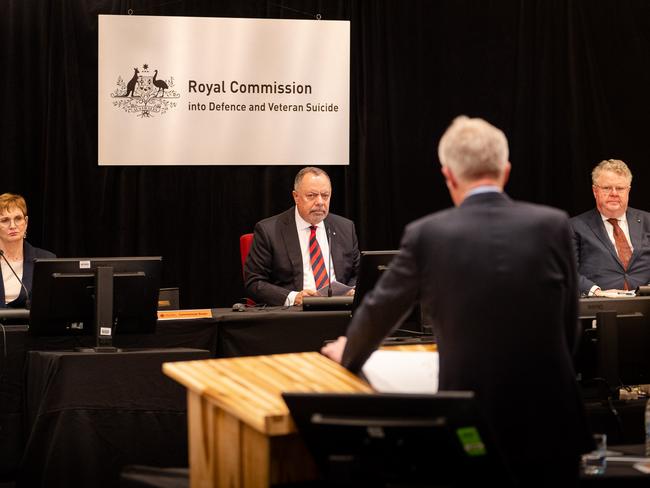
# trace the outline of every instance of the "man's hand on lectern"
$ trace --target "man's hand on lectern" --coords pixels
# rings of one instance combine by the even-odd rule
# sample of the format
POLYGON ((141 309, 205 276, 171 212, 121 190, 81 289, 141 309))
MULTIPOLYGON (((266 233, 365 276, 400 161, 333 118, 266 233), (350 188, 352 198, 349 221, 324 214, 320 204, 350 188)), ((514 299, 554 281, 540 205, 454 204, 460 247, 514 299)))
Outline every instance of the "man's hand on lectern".
POLYGON ((297 294, 294 299, 294 305, 297 306, 302 305, 304 295, 305 296, 318 296, 318 292, 314 290, 304 289, 297 294))
POLYGON ((347 340, 347 338, 341 335, 336 341, 326 344, 321 350, 322 354, 336 362, 341 363, 343 351, 344 351, 347 340))

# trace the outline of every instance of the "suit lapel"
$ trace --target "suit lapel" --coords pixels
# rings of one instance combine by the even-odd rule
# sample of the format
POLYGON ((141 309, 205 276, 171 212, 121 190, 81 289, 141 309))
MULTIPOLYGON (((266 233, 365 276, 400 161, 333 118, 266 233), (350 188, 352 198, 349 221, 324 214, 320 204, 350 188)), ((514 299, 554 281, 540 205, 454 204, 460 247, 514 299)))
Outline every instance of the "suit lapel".
MULTIPOLYGON (((329 230, 329 249, 332 259, 332 263, 335 273, 337 269, 341 273, 343 273, 345 269, 343 253, 343 246, 337 245, 337 229, 335 224, 328 218, 324 220, 326 232, 329 230)), ((344 276, 337 276, 337 281, 344 280, 344 276)), ((327 261, 330 258, 326 256, 324 257, 327 261)), ((331 277, 331 269, 330 271, 330 279, 331 277)), ((327 267, 329 268, 329 263, 327 267)))
POLYGON ((594 209, 588 220, 587 224, 595 235, 603 244, 609 251, 620 265, 622 268, 622 264, 619 258, 614 245, 607 233, 604 223, 600 214, 597 210, 594 209))
POLYGON ((633 249, 633 253, 628 264, 628 269, 634 260, 641 252, 643 240, 643 225, 642 220, 637 211, 629 208, 626 214, 629 233, 633 249))
POLYGON ((5 299, 4 281, 2 273, 0 271, 0 308, 6 308, 5 299))
POLYGON ((294 272, 293 280, 298 290, 302 290, 303 286, 303 268, 302 251, 301 253, 299 238, 296 226, 295 215, 295 207, 293 207, 284 213, 281 222, 282 230, 281 234, 284 241, 285 247, 294 272))
MULTIPOLYGON (((34 258, 34 254, 33 247, 25 241, 23 249, 23 275, 22 279, 23 283, 28 290, 31 290, 33 277, 34 258)), ((21 294, 23 294, 25 290, 21 290, 21 294)))

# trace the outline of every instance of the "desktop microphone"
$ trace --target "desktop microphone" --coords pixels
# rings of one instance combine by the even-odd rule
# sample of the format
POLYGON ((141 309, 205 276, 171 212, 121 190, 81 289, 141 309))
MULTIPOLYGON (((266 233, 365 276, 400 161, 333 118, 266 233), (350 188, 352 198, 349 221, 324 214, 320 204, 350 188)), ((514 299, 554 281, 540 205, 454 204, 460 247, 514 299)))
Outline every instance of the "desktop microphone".
POLYGON ((25 291, 26 295, 25 305, 25 309, 30 309, 30 302, 29 293, 23 282, 17 274, 13 268, 5 255, 4 250, 0 250, 0 255, 4 260, 9 268, 12 272, 20 284, 23 290, 25 291))
POLYGON ((331 238, 332 234, 330 226, 326 226, 328 245, 329 270, 327 297, 332 297, 332 267, 332 240, 331 238))

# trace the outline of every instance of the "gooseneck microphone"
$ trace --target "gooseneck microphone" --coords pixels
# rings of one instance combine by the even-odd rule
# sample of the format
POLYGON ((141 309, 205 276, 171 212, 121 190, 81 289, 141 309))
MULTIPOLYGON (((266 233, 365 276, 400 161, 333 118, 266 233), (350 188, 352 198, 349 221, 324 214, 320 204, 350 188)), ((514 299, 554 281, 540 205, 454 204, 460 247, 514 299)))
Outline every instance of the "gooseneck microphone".
POLYGON ((332 234, 330 226, 326 226, 328 243, 328 248, 329 270, 327 297, 332 297, 332 266, 333 268, 332 259, 332 234))
POLYGON ((29 293, 22 280, 17 274, 11 265, 9 261, 5 255, 4 250, 0 250, 0 257, 2 257, 9 268, 20 284, 22 288, 26 293, 25 308, 30 310, 30 302, 29 293))

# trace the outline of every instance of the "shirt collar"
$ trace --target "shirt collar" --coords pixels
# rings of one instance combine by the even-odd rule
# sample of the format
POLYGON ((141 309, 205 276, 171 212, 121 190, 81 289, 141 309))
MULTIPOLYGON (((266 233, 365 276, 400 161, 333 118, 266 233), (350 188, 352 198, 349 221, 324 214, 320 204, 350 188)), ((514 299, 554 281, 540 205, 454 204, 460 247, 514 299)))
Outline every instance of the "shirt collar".
POLYGON ((485 193, 492 193, 490 192, 501 193, 502 189, 495 185, 481 185, 471 189, 471 190, 466 193, 465 198, 475 195, 485 193))
MULTIPOLYGON (((627 220, 626 213, 628 212, 625 212, 621 217, 617 218, 618 221, 623 223, 627 225, 627 220)), ((608 222, 609 224, 608 220, 609 218, 605 216, 601 213, 599 212, 603 222, 608 222)))

